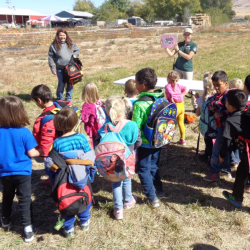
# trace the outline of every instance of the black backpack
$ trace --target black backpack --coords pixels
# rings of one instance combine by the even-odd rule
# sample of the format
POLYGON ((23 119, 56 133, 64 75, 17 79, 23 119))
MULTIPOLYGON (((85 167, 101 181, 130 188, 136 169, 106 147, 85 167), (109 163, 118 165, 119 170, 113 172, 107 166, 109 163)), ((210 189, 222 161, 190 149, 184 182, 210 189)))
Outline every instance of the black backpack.
POLYGON ((65 66, 64 71, 64 77, 65 81, 71 85, 73 85, 77 83, 82 81, 82 76, 83 74, 81 70, 82 68, 82 64, 79 58, 75 58, 72 56, 68 65, 65 66))
POLYGON ((52 149, 49 155, 52 159, 55 165, 56 165, 60 168, 56 171, 60 171, 56 177, 52 187, 52 197, 56 203, 57 208, 62 216, 72 216, 76 215, 85 211, 87 207, 93 199, 93 194, 91 184, 89 178, 87 184, 84 188, 80 190, 74 185, 68 182, 69 172, 69 168, 66 162, 60 155, 56 150, 52 149))

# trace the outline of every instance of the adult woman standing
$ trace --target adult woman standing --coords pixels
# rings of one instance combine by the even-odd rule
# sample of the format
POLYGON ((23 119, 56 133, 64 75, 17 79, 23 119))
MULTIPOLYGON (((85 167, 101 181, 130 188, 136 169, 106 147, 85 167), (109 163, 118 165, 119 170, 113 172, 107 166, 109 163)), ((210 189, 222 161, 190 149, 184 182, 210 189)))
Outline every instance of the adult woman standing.
MULTIPOLYGON (((177 52, 178 56, 178 57, 174 66, 174 70, 178 72, 180 75, 181 79, 193 80, 193 63, 192 61, 193 57, 197 52, 197 44, 193 42, 192 41, 192 34, 193 32, 191 28, 185 28, 183 33, 184 39, 184 40, 185 41, 177 43, 174 48, 171 52, 167 47, 166 49, 166 53, 171 57, 175 55, 177 52)), ((194 110, 195 113, 197 106, 195 95, 194 97, 195 92, 192 92, 192 103, 194 110)))
POLYGON ((73 87, 64 81, 64 68, 69 62, 72 56, 72 54, 74 58, 78 57, 80 52, 78 48, 75 43, 71 40, 66 30, 60 27, 57 31, 56 35, 54 40, 50 46, 48 54, 48 60, 49 64, 52 74, 57 75, 58 79, 58 83, 56 95, 57 95, 57 100, 62 100, 63 98, 63 94, 65 86, 65 84, 67 84, 66 91, 66 95, 65 100, 70 100, 72 99, 73 87))

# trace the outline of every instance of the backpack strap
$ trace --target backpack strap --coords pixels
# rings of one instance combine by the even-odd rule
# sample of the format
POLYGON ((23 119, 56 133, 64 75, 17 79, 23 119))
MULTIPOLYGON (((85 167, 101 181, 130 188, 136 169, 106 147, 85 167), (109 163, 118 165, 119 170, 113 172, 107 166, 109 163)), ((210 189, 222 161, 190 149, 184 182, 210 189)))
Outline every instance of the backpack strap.
POLYGON ((109 128, 111 132, 115 132, 119 133, 124 126, 125 126, 127 122, 128 122, 130 121, 126 119, 122 119, 119 123, 118 121, 118 124, 113 128, 111 124, 106 124, 106 126, 104 128, 104 132, 107 133, 108 133, 108 129, 106 128, 109 128))
POLYGON ((134 102, 143 101, 153 101, 153 102, 157 99, 155 97, 147 95, 140 97, 139 99, 134 102))

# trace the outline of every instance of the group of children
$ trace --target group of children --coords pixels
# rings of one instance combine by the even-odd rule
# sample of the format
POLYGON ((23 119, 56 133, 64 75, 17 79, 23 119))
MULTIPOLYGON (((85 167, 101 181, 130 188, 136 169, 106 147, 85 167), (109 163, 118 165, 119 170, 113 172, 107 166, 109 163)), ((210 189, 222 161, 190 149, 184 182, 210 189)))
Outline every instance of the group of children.
MULTIPOLYGON (((130 80, 126 82, 124 91, 127 97, 111 96, 107 99, 104 105, 99 98, 98 90, 95 84, 90 81, 83 86, 82 97, 84 102, 81 113, 81 118, 84 123, 85 130, 90 139, 90 145, 85 135, 75 132, 75 127, 79 120, 77 114, 69 101, 63 101, 53 102, 53 97, 49 88, 42 84, 33 88, 31 95, 37 106, 43 110, 41 114, 36 120, 33 127, 33 135, 26 127, 29 123, 28 116, 20 99, 12 96, 0 98, 0 137, 1 143, 0 168, 0 179, 3 186, 2 216, 1 221, 3 228, 8 228, 11 224, 11 209, 16 189, 24 231, 24 238, 25 242, 33 241, 36 230, 31 221, 31 183, 32 163, 30 158, 39 156, 44 159, 46 172, 49 176, 49 182, 52 187, 58 172, 49 154, 51 147, 60 154, 62 158, 87 159, 91 162, 95 161, 94 149, 108 132, 117 131, 132 155, 136 149, 136 170, 145 194, 151 207, 156 208, 160 206, 159 199, 165 195, 158 167, 161 149, 152 146, 145 135, 143 130, 148 120, 149 112, 154 100, 165 97, 163 91, 155 88, 157 80, 157 76, 154 70, 150 68, 144 68, 137 72, 134 80, 130 80), (44 118, 49 117, 54 111, 53 119, 47 119, 44 123, 44 118), (154 97, 150 100, 144 101, 144 96, 154 97), (58 105, 65 108, 58 111, 58 105)), ((198 101, 199 107, 197 115, 201 114, 204 103, 209 102, 209 109, 214 115, 216 123, 216 140, 213 147, 212 137, 205 137, 206 148, 205 155, 201 156, 204 160, 211 156, 211 166, 208 174, 204 179, 208 181, 215 181, 219 179, 219 173, 231 173, 228 149, 233 139, 244 132, 245 127, 241 126, 241 115, 245 112, 248 99, 250 99, 250 76, 246 78, 244 91, 240 90, 237 81, 232 82, 232 90, 227 90, 228 80, 226 73, 222 71, 218 71, 213 74, 209 72, 204 75, 204 91, 198 101)), ((166 99, 177 106, 177 120, 180 130, 180 145, 186 145, 184 119, 184 97, 188 91, 187 88, 178 84, 179 76, 177 72, 171 71, 167 78, 168 83, 165 88, 166 99)), ((131 178, 112 183, 114 206, 114 219, 123 219, 123 208, 130 209, 135 205, 137 197, 132 195, 132 187, 131 178)), ((241 156, 241 161, 237 171, 233 194, 222 192, 226 198, 238 206, 242 204, 244 188, 249 174, 248 161, 248 147, 242 147, 244 152, 241 156)), ((75 216, 63 216, 64 236, 68 237, 74 234, 75 216)), ((83 230, 88 230, 91 215, 90 211, 91 201, 85 210, 77 215, 80 221, 80 225, 83 230)), ((96 170, 94 164, 90 165, 86 172, 93 183, 96 170)))

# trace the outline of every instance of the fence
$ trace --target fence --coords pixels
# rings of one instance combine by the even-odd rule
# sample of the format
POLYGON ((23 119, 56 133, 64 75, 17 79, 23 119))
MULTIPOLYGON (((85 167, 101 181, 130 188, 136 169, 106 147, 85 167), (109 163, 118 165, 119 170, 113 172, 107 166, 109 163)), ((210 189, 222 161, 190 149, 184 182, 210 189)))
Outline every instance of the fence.
MULTIPOLYGON (((172 32, 177 31, 178 28, 160 27, 147 27, 143 28, 135 28, 113 29, 107 29, 85 30, 68 30, 69 35, 72 40, 77 41, 95 41, 101 39, 113 39, 125 37, 130 38, 138 38, 142 37, 151 36, 168 32, 172 32)), ((7 30, 0 30, 0 46, 4 48, 5 47, 21 47, 27 45, 39 45, 44 44, 49 45, 54 38, 56 31, 57 30, 47 31, 36 30, 32 31, 30 30, 26 32, 22 30, 15 30, 11 31, 7 30)))

